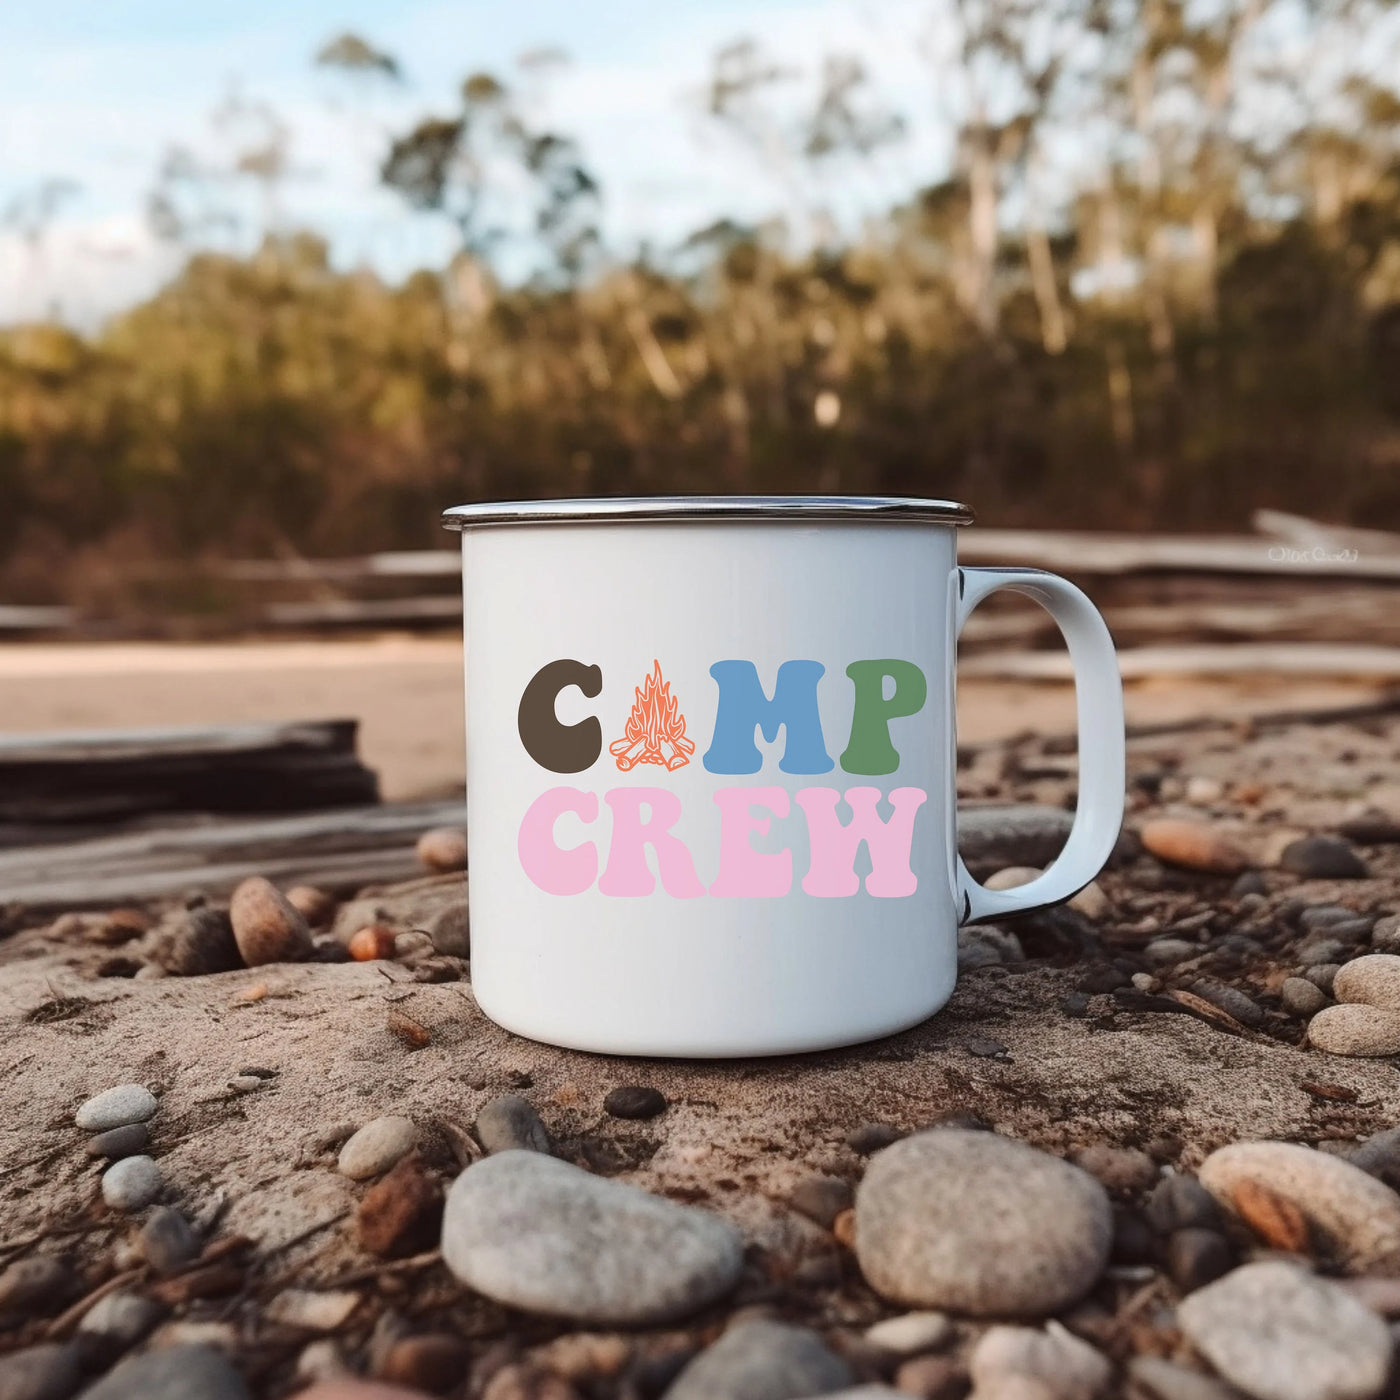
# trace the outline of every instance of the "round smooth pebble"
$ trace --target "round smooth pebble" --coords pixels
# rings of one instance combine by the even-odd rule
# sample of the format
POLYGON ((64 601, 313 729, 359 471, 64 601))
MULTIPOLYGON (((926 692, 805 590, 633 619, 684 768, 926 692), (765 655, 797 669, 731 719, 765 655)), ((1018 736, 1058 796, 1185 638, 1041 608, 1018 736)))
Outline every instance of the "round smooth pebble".
POLYGON ((1102 920, 1109 914, 1111 907, 1109 899, 1097 882, 1092 881, 1068 900, 1068 907, 1095 922, 1102 920))
POLYGON ((142 1153, 149 1144, 150 1135, 145 1123, 132 1123, 100 1133, 89 1140, 85 1149, 89 1157, 115 1159, 142 1153))
POLYGON ((1400 952, 1400 914, 1390 914, 1381 918, 1373 925, 1370 936, 1373 947, 1382 952, 1400 952))
POLYGON ((470 924, 469 905, 465 899, 453 903, 438 911, 425 925, 425 929, 435 950, 441 954, 466 959, 470 959, 470 924))
POLYGON ((1227 1145, 1208 1156, 1199 1169, 1200 1182, 1227 1208, 1234 1210, 1236 1194, 1254 1187, 1264 1189, 1296 1208, 1339 1261, 1357 1273, 1400 1262, 1400 1195, 1366 1172, 1339 1157, 1292 1143, 1260 1141, 1227 1145))
POLYGON ((606 1095, 603 1106, 605 1112, 614 1117, 625 1119, 650 1119, 662 1113, 668 1105, 665 1096, 652 1086, 627 1085, 615 1088, 606 1095))
POLYGON ((1308 1025, 1308 1041, 1317 1049, 1327 1053, 1345 1056, 1373 1058, 1400 1054, 1400 1011, 1393 1011, 1363 1004, 1341 1003, 1325 1007, 1314 1015, 1308 1025))
POLYGON ((418 861, 429 870, 445 873, 465 870, 467 865, 467 843, 465 833, 458 828, 435 828, 422 834, 415 845, 418 861))
POLYGON ((342 1174, 354 1180, 363 1180, 385 1173, 412 1149, 417 1139, 417 1130, 413 1121, 407 1117, 390 1115, 378 1118, 366 1124, 350 1137, 340 1151, 337 1166, 342 1174))
POLYGON ((847 1363, 828 1349, 818 1334, 809 1329, 757 1318, 732 1325, 717 1341, 689 1362, 665 1393, 665 1400, 789 1400, 841 1391, 852 1386, 855 1379, 847 1363))
POLYGON ((818 1174, 802 1178, 788 1195, 788 1203, 793 1209, 825 1228, 830 1229, 837 1216, 852 1207, 854 1199, 852 1187, 845 1181, 836 1177, 818 1174))
POLYGON ((186 1345, 148 1352, 124 1361, 94 1386, 83 1392, 82 1400, 251 1400, 250 1392, 240 1375, 219 1351, 204 1345, 186 1345))
POLYGON ((1328 1004, 1328 996, 1311 981, 1301 977, 1288 977, 1279 988, 1280 1000, 1284 1010, 1292 1015, 1300 1017, 1311 1017, 1328 1004))
POLYGON ((468 1375, 472 1357, 471 1347, 459 1337, 443 1333, 429 1333, 402 1338, 390 1348, 375 1370, 381 1379, 411 1385, 435 1395, 446 1394, 468 1375))
POLYGON ((1224 1275, 1235 1263, 1234 1252, 1225 1236, 1212 1229, 1187 1228, 1174 1231, 1168 1242, 1166 1263, 1168 1274, 1183 1294, 1190 1293, 1224 1275))
POLYGON ((506 1094, 489 1101, 479 1112, 475 1124, 477 1135, 485 1151, 490 1154, 514 1150, 526 1150, 548 1155, 552 1150, 552 1143, 547 1129, 534 1108, 528 1101, 518 1095, 506 1094))
POLYGON ((24 1311, 53 1302, 72 1290, 75 1278, 68 1260, 50 1255, 36 1255, 15 1261, 0 1273, 0 1312, 13 1310, 24 1311))
POLYGON ((385 960, 393 958, 395 953, 396 935, 394 929, 382 924, 373 924, 360 929, 348 940, 347 949, 352 960, 359 961, 385 960))
POLYGON ((1224 1221, 1220 1206, 1215 1199, 1196 1177, 1177 1173, 1163 1178, 1153 1190, 1146 1203, 1147 1220, 1153 1229, 1165 1235, 1187 1228, 1221 1229, 1224 1221))
POLYGON ((1146 1400, 1239 1400, 1239 1392, 1214 1377, 1153 1355, 1141 1354, 1131 1358, 1127 1366, 1128 1375, 1136 1388, 1130 1393, 1144 1396, 1146 1400))
POLYGON ((1113 1233, 1111 1205, 1101 1184, 1081 1169, 1029 1146, 988 1132, 939 1128, 903 1139, 874 1157, 858 1189, 855 1209, 856 1253, 864 1277, 879 1294, 904 1305, 949 1309, 974 1315, 1037 1316, 1051 1313, 1081 1297, 1097 1280, 1107 1261, 1113 1233))
POLYGON ((209 906, 202 906, 178 915, 170 926, 161 928, 154 952, 156 963, 168 973, 181 976, 209 975, 239 969, 243 964, 227 910, 209 906))
POLYGON ((1233 875, 1245 870, 1251 863, 1250 858, 1240 847, 1208 823, 1174 818, 1160 818, 1145 823, 1139 832, 1143 847, 1150 853, 1167 864, 1201 872, 1233 875))
POLYGON ((1182 962, 1203 952, 1200 946, 1183 939, 1167 937, 1154 940, 1146 945, 1143 951, 1147 960, 1155 966, 1162 967, 1182 962))
POLYGON ((118 1291, 106 1295, 100 1299, 84 1314, 78 1328, 80 1332, 111 1338, 126 1347, 132 1346, 149 1332, 164 1315, 165 1311, 160 1304, 134 1293, 118 1291))
POLYGON ((199 1252, 199 1241, 181 1212, 168 1207, 160 1207, 153 1211, 139 1232, 138 1245, 141 1255, 157 1274, 166 1275, 172 1273, 193 1259, 199 1252))
POLYGON ((1022 886, 1038 878, 1043 872, 1040 868, 1032 866, 1010 866, 995 872, 983 882, 986 889, 997 891, 1003 891, 1022 886))
POLYGON ((1370 873, 1366 864, 1357 853, 1351 842, 1341 838, 1317 835, 1297 839, 1289 843, 1280 854, 1279 867, 1303 878, 1320 879, 1366 878, 1370 873))
POLYGON ((1053 1400, 1093 1400, 1106 1388, 1112 1376, 1112 1364, 1090 1344, 1078 1338, 1061 1325, 1051 1321, 1045 1331, 1022 1327, 994 1326, 980 1338, 970 1357, 970 1371, 977 1393, 1001 1394, 1011 1377, 1026 1378, 1042 1383, 1053 1400))
POLYGON ((157 1111, 159 1105, 155 1096, 145 1086, 129 1084, 114 1087, 89 1099, 80 1106, 75 1116, 76 1126, 88 1132, 99 1133, 149 1120, 157 1111))
POLYGON ((311 928, 323 928, 329 925, 334 917, 339 903, 335 896, 329 892, 314 886, 298 885, 286 890, 287 901, 300 912, 311 928))
POLYGON ((396 1385, 360 1381, 347 1377, 323 1381, 314 1385, 308 1390, 297 1392, 292 1400, 425 1400, 421 1390, 406 1390, 396 1385))
POLYGON ((735 1227, 710 1212, 668 1201, 629 1184, 602 1178, 540 1152, 509 1150, 483 1159, 464 1170, 450 1188, 442 1228, 443 1260, 457 1279, 497 1302, 532 1312, 610 1325, 646 1324, 687 1316, 729 1291, 736 1284, 743 1266, 744 1242, 735 1227))
POLYGON ((355 1222, 358 1241, 367 1252, 383 1258, 393 1258, 432 1248, 439 1233, 443 1207, 441 1187, 437 1179, 426 1172, 411 1158, 405 1158, 367 1192, 356 1210, 355 1222))
POLYGON ((77 1392, 83 1378, 82 1350, 77 1345, 48 1343, 29 1347, 0 1357, 0 1400, 67 1400, 77 1392))
POLYGON ((1073 1161, 1111 1191, 1130 1194, 1149 1189, 1157 1182, 1159 1175, 1158 1166, 1149 1155, 1139 1149, 1117 1148, 1105 1143, 1093 1143, 1076 1154, 1073 1161))
POLYGON ((1312 982, 1330 996, 1334 984, 1336 972, 1340 971, 1341 964, 1334 962, 1309 966, 1304 973, 1305 978, 1312 982))
POLYGON ((311 957, 314 947, 306 919, 268 880, 256 876, 245 879, 234 891, 230 902, 229 915, 239 951, 244 963, 250 967, 282 962, 301 961, 311 957))
POLYGON ((1346 1157, 1350 1163, 1393 1188, 1400 1186, 1400 1127, 1383 1130, 1368 1137, 1346 1157))
POLYGON ((880 1349, 902 1357, 911 1356, 935 1350, 944 1345, 952 1337, 952 1324, 944 1313, 933 1311, 919 1311, 887 1319, 872 1325, 865 1333, 865 1340, 880 1349))
POLYGON ((163 1178, 157 1165, 149 1156, 137 1155, 119 1160, 106 1170, 101 1179, 101 1193, 106 1204, 113 1209, 130 1212, 142 1209, 156 1199, 163 1188, 163 1178))
POLYGON ((1339 1002, 1359 1003, 1393 1011, 1400 1011, 1400 955, 1380 953, 1362 955, 1343 965, 1334 980, 1333 994, 1339 1002))
POLYGON ((1370 1400, 1385 1386, 1391 1360, 1391 1337, 1385 1322, 1339 1287, 1294 1264, 1277 1260, 1248 1264, 1190 1295, 1177 1308, 1178 1321, 1187 1338, 1223 1377, 1256 1400, 1370 1400))

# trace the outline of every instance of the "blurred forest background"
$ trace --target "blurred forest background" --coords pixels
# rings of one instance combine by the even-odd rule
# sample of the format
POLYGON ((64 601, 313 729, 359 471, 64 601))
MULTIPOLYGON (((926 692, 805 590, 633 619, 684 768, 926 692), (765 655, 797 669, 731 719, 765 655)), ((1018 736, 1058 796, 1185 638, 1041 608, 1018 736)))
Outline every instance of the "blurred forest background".
MULTIPOLYGON (((571 133, 540 127, 516 96, 520 73, 464 72, 458 106, 381 137, 379 176, 411 209, 440 211, 460 232, 456 257, 392 285, 369 270, 336 270, 317 231, 282 227, 275 212, 296 136, 265 111, 227 170, 211 170, 174 147, 149 196, 152 226, 189 255, 168 286, 88 335, 53 321, 0 327, 0 598, 114 607, 134 563, 442 547, 437 511, 468 499, 662 492, 879 492, 957 496, 997 525, 1199 530, 1241 528, 1258 505, 1400 529, 1400 93, 1376 74, 1400 76, 1390 4, 1327 0, 1290 4, 1293 63, 1253 38, 1285 0, 951 0, 957 62, 929 68, 929 101, 956 131, 956 161, 904 201, 851 229, 835 214, 841 186, 902 142, 911 114, 893 108, 856 59, 832 52, 796 108, 785 58, 741 37, 716 54, 696 110, 771 180, 777 215, 755 227, 721 219, 678 245, 621 255, 597 231, 604 189, 571 133), (231 180, 262 190, 268 213, 262 246, 246 258, 208 249, 231 180)), ((396 81, 397 58, 346 32, 309 59, 364 86, 396 81)), ((10 216, 43 240, 46 194, 10 216)), ((523 61, 542 71, 563 58, 542 50, 523 61)))

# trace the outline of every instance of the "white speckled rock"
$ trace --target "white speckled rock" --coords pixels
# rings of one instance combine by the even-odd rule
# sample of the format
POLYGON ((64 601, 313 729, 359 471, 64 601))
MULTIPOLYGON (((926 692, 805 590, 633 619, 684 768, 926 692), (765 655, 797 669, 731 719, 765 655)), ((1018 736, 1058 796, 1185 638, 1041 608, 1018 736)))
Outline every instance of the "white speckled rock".
POLYGON ((1345 964, 1337 974, 1334 983, 1334 995, 1339 1002, 1362 1003, 1400 1013, 1400 956, 1389 953, 1374 953, 1361 956, 1345 964))
POLYGON ((909 1313, 879 1322, 870 1327, 865 1334, 865 1340, 884 1350, 904 1357, 938 1349, 952 1337, 952 1324, 945 1314, 933 1310, 909 1313))
POLYGON ((447 1266, 459 1280, 496 1301, 532 1312, 612 1325, 644 1324, 686 1316, 729 1291, 737 1281, 743 1264, 743 1239, 732 1225, 708 1211, 676 1204, 631 1185, 599 1177, 539 1152, 516 1149, 489 1156, 461 1172, 448 1193, 442 1229, 442 1251, 447 1266))
POLYGON ((113 1087, 91 1098, 81 1105, 75 1116, 76 1126, 86 1131, 97 1133, 149 1120, 158 1110, 158 1101, 150 1091, 141 1085, 128 1084, 113 1087))
POLYGON ((880 1294, 907 1305, 940 1308, 983 1316, 1042 1316, 1077 1300, 1095 1283, 1107 1260, 1112 1232, 1111 1208, 1103 1186, 1079 1168, 1027 1145, 989 1132, 942 1128, 907 1137, 874 1155, 856 1194, 856 1255, 867 1281, 880 1294))
POLYGON ((163 1190, 163 1181, 159 1168, 149 1156, 139 1155, 119 1160, 106 1170, 101 1179, 101 1193, 106 1204, 113 1209, 124 1211, 137 1211, 152 1203, 163 1190))
POLYGON ((847 1363, 828 1349, 819 1335, 810 1329, 757 1318, 731 1326, 718 1340, 689 1362, 665 1393, 665 1400, 780 1400, 794 1400, 851 1390, 854 1378, 847 1363))
POLYGON ((1020 1327, 998 1326, 989 1329, 976 1344, 970 1359, 970 1370, 977 1394, 997 1393, 1012 1376, 1034 1379, 1058 1400, 1094 1400, 1106 1389, 1114 1371, 1111 1364, 1100 1352, 1052 1320, 1044 1331, 1020 1327))
POLYGON ((1296 1144, 1266 1141, 1230 1144, 1211 1154, 1199 1168, 1199 1181, 1223 1204, 1233 1210, 1236 1191, 1260 1185, 1295 1206, 1307 1220, 1314 1236, 1343 1264, 1358 1272, 1400 1263, 1400 1197, 1384 1183, 1341 1158, 1296 1144))
POLYGON ((160 1304, 134 1293, 118 1291, 102 1297, 85 1313, 79 1325, 80 1332, 110 1337, 129 1348, 146 1335, 165 1314, 165 1310, 160 1304))
POLYGON ((1178 1320, 1186 1336, 1220 1374, 1255 1400, 1371 1400, 1385 1387, 1391 1359, 1391 1337, 1385 1322, 1339 1287, 1294 1264, 1275 1260, 1245 1265, 1189 1295, 1178 1307, 1178 1320))
POLYGON ((1358 1003, 1340 1003, 1322 1009, 1309 1021, 1308 1040, 1316 1049, 1333 1054, 1358 1057, 1381 1057, 1400 1054, 1400 1012, 1358 1003))
POLYGON ((412 1120, 402 1116, 384 1116, 365 1124, 344 1144, 338 1158, 338 1171, 354 1180, 364 1180, 387 1171, 413 1148, 418 1133, 412 1120))

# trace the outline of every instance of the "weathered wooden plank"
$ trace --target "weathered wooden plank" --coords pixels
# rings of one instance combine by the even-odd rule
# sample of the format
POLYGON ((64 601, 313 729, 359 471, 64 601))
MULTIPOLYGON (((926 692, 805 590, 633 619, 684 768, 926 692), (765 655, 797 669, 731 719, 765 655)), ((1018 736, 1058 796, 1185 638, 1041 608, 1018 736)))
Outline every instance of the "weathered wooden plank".
MULTIPOLYGON (((1297 642, 1293 643, 1241 643, 1145 646, 1120 650, 1117 657, 1123 679, 1168 675, 1249 674, 1302 674, 1387 679, 1400 679, 1400 647, 1297 642)), ((990 652, 967 657, 959 662, 959 674, 980 678, 1067 681, 1073 676, 1067 653, 1059 651, 1040 652, 990 652)))
POLYGON ((269 604, 264 616, 271 625, 293 627, 354 626, 382 626, 460 621, 464 605, 459 594, 391 599, 330 599, 269 604))

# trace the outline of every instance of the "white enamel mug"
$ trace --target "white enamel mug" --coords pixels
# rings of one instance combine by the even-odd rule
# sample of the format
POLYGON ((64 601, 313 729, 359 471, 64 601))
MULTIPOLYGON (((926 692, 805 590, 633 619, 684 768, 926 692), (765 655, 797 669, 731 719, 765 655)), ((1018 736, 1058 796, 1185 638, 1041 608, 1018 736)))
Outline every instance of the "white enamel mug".
POLYGON ((1122 681, 1104 620, 1077 586, 1038 569, 958 567, 955 529, 973 516, 956 502, 888 498, 686 497, 470 505, 447 511, 444 524, 463 533, 472 988, 482 1009, 502 1026, 529 1038, 571 1048, 627 1055, 706 1057, 769 1055, 837 1047, 902 1031, 938 1011, 955 987, 958 926, 1048 906, 1072 896, 1099 872, 1118 835, 1125 801, 1122 681), (1063 630, 1075 670, 1079 736, 1079 802, 1065 850, 1039 878, 1012 890, 990 892, 972 879, 957 852, 954 669, 958 632, 979 601, 1001 588, 1038 600, 1063 630))

